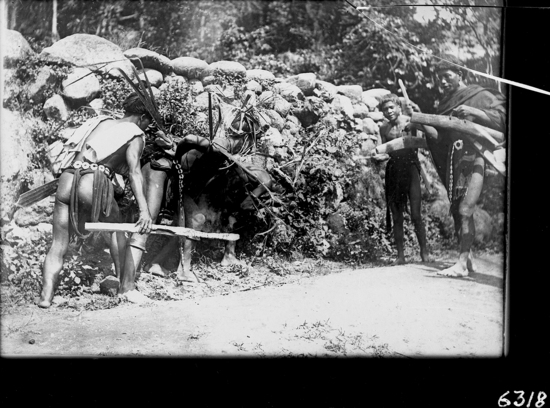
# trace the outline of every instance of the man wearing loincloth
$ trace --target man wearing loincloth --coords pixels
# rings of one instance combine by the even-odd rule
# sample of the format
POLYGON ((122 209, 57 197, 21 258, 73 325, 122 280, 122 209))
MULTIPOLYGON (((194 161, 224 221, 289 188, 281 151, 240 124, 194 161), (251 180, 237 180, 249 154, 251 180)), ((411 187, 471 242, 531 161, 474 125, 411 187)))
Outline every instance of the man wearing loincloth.
MULTIPOLYGON (((439 129, 435 133, 436 137, 428 137, 427 141, 438 173, 447 190, 451 206, 450 210, 454 221, 455 230, 459 243, 459 258, 456 264, 438 273, 439 274, 458 277, 467 276, 469 272, 475 272, 471 248, 474 242, 475 230, 473 214, 483 188, 485 161, 481 154, 476 151, 469 139, 457 131, 439 129)), ((489 90, 477 85, 465 85, 464 80, 468 71, 461 69, 462 62, 453 56, 443 55, 443 60, 436 65, 436 70, 443 96, 437 108, 436 114, 455 116, 505 133, 506 119, 506 102, 504 96, 497 91, 489 90)), ((428 131, 427 135, 434 134, 428 131)))
MULTIPOLYGON (((136 226, 141 233, 148 233, 151 229, 152 221, 143 190, 143 178, 140 166, 140 159, 145 141, 144 131, 153 120, 144 105, 136 94, 130 94, 123 103, 125 115, 122 119, 101 120, 81 143, 82 148, 69 168, 65 169, 60 177, 55 202, 53 218, 53 242, 43 265, 43 285, 38 306, 47 309, 51 304, 58 278, 63 266, 63 259, 66 254, 71 235, 86 237, 83 227, 85 222, 119 222, 120 210, 113 196, 113 185, 111 181, 115 173, 128 176, 130 184, 140 210, 136 226)), ((117 276, 120 280, 119 294, 123 294, 129 301, 140 302, 146 300, 145 296, 135 290, 134 274, 125 273, 126 245, 126 238, 123 232, 111 234, 110 250, 117 276)))
MULTIPOLYGON (((385 189, 387 208, 387 230, 391 230, 391 218, 393 218, 393 231, 398 254, 396 264, 405 264, 404 249, 403 215, 407 205, 407 199, 410 203, 410 214, 419 243, 422 262, 429 262, 429 256, 426 241, 426 233, 421 214, 420 163, 417 154, 417 149, 407 148, 394 151, 388 154, 378 154, 373 157, 377 162, 389 159, 386 167, 385 176, 385 189)), ((380 107, 386 119, 380 127, 380 133, 382 144, 404 136, 410 136, 407 127, 410 121, 409 117, 401 114, 400 102, 398 96, 393 94, 387 94, 380 100, 380 107)))

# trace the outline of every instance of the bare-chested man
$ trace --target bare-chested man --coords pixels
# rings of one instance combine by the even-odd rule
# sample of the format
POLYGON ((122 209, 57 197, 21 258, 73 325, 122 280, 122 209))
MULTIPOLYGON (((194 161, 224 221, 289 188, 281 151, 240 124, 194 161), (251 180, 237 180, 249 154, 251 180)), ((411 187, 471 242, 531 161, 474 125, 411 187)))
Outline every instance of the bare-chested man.
MULTIPOLYGON (((144 105, 136 94, 131 94, 124 101, 125 116, 120 119, 105 120, 99 123, 86 139, 80 152, 75 158, 75 162, 61 174, 56 197, 53 218, 53 242, 44 262, 43 273, 43 285, 38 306, 47 309, 51 304, 58 278, 63 266, 63 259, 66 254, 71 234, 75 234, 81 237, 85 236, 83 228, 85 222, 119 222, 119 208, 113 196, 113 185, 111 181, 115 173, 128 175, 131 187, 139 207, 139 219, 136 225, 142 233, 150 233, 152 221, 143 190, 143 178, 140 166, 140 159, 145 141, 144 130, 148 127, 152 120, 144 105)), ((147 299, 135 289, 135 274, 125 272, 126 248, 126 239, 124 233, 112 233, 110 250, 117 276, 120 280, 119 294, 124 294, 129 301, 139 302, 147 299)))
MULTIPOLYGON (((467 276, 471 272, 475 272, 471 248, 474 242, 475 230, 473 215, 477 203, 480 197, 483 186, 485 162, 483 157, 475 149, 469 139, 459 132, 441 129, 437 130, 427 129, 427 141, 439 175, 448 192, 451 205, 451 210, 459 243, 459 258, 455 265, 440 272, 441 275, 457 277, 467 276)), ((436 113, 442 115, 449 115, 468 120, 504 133, 506 121, 506 106, 504 96, 497 91, 489 90, 477 85, 467 85, 463 82, 468 72, 460 67, 464 64, 452 55, 444 55, 442 60, 436 65, 436 71, 443 94, 436 113)))
MULTIPOLYGON (((378 161, 389 160, 386 167, 385 178, 386 201, 388 209, 387 216, 388 230, 391 226, 391 218, 394 222, 393 231, 398 254, 396 264, 405 264, 404 247, 403 216, 408 199, 410 203, 410 210, 411 218, 419 243, 422 262, 429 262, 429 256, 427 248, 425 227, 422 221, 421 212, 420 165, 417 154, 417 149, 408 148, 385 154, 377 154, 372 158, 378 161), (389 215, 391 210, 391 217, 389 215)), ((387 94, 380 100, 380 107, 386 119, 380 127, 380 133, 382 144, 404 136, 410 136, 406 128, 410 121, 409 117, 401 114, 401 108, 398 96, 393 94, 387 94)))

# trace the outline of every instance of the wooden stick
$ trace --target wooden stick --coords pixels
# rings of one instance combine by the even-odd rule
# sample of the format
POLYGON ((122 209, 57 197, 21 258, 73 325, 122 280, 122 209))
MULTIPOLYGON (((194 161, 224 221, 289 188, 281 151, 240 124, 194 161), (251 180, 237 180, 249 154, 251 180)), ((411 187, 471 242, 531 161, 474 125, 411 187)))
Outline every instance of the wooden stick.
POLYGON ((415 137, 401 137, 397 138, 385 143, 381 144, 375 148, 375 153, 378 154, 389 153, 391 152, 408 148, 427 148, 427 144, 425 138, 415 137))
POLYGON ((503 133, 475 123, 470 121, 449 116, 418 113, 414 112, 411 117, 411 123, 427 125, 438 128, 448 129, 467 134, 479 141, 484 141, 490 145, 493 150, 501 147, 501 143, 506 139, 503 133))
MULTIPOLYGON (((195 239, 203 238, 224 240, 229 241, 236 241, 241 237, 237 234, 229 233, 208 233, 188 228, 167 226, 163 225, 153 225, 151 233, 160 235, 183 236, 195 239)), ((97 231, 124 232, 137 233, 138 231, 135 224, 127 223, 92 223, 86 222, 84 228, 89 231, 97 231)))

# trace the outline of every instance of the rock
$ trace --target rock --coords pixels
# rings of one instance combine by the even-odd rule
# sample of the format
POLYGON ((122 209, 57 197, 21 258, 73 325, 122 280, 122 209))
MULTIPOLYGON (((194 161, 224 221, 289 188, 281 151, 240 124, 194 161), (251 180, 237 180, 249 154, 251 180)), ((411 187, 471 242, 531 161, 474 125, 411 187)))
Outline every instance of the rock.
POLYGON ((203 73, 208 66, 208 63, 200 59, 195 58, 191 57, 179 57, 179 58, 171 60, 175 75, 179 75, 184 76, 189 79, 199 79, 202 77, 203 73))
POLYGON ((290 111, 292 107, 292 104, 284 99, 283 97, 277 94, 275 94, 273 99, 274 103, 273 104, 273 108, 277 113, 283 117, 286 117, 290 111))
POLYGON ((259 94, 263 93, 262 92, 262 85, 256 81, 254 80, 250 80, 252 81, 247 82, 245 86, 246 89, 256 93, 259 94))
POLYGON ((354 109, 350 98, 340 94, 335 96, 335 97, 331 104, 331 105, 335 112, 339 113, 340 111, 346 115, 351 119, 353 119, 354 109))
POLYGON ((9 30, 4 30, 3 33, 5 36, 2 41, 3 67, 8 68, 14 67, 19 61, 22 61, 36 54, 32 49, 27 41, 19 31, 9 30))
POLYGON ((373 111, 378 107, 379 103, 378 99, 377 99, 373 96, 368 94, 364 94, 369 91, 366 91, 362 93, 361 99, 363 103, 367 105, 370 111, 373 111))
POLYGON ((293 121, 288 119, 291 116, 294 118, 296 118, 290 114, 288 118, 287 116, 287 121, 285 122, 284 129, 284 130, 288 130, 288 131, 290 134, 295 136, 298 135, 300 128, 301 127, 299 121, 296 123, 293 121))
POLYGON ((362 119, 362 131, 369 135, 373 134, 377 134, 379 133, 379 129, 377 124, 372 119, 367 117, 367 118, 362 119))
MULTIPOLYGON (((36 225, 36 228, 38 232, 42 235, 51 234, 53 230, 53 223, 49 222, 51 223, 40 223, 36 225)), ((53 211, 53 206, 52 208, 52 213, 53 211)))
POLYGON ((114 297, 117 296, 120 283, 118 279, 114 276, 107 276, 107 277, 103 279, 100 283, 100 293, 110 296, 114 297))
POLYGON ((376 89, 372 89, 362 92, 361 98, 368 97, 373 97, 377 100, 380 101, 381 97, 387 94, 391 93, 389 90, 380 88, 374 88, 376 89))
POLYGON ((76 108, 89 103, 99 95, 101 91, 100 83, 96 76, 88 68, 75 68, 62 83, 62 90, 64 98, 69 104, 71 107, 76 108))
POLYGON ((69 112, 64 100, 61 96, 56 94, 47 100, 43 106, 43 110, 46 116, 50 119, 60 120, 64 121, 68 119, 69 115, 69 112))
POLYGON ((303 73, 287 78, 286 81, 288 83, 296 86, 300 89, 305 96, 310 96, 314 95, 313 91, 314 91, 316 83, 316 74, 312 73, 303 73))
POLYGON ((269 144, 273 146, 282 146, 283 144, 283 137, 281 133, 276 128, 272 127, 270 127, 266 132, 262 139, 266 144, 269 144))
POLYGON ((6 241, 10 242, 14 242, 21 241, 28 242, 32 240, 32 235, 33 235, 31 230, 27 228, 22 228, 18 226, 13 226, 6 234, 6 241))
POLYGON ((284 120, 276 111, 272 110, 267 110, 263 113, 269 117, 271 122, 270 125, 280 131, 282 131, 284 127, 285 122, 284 120))
POLYGON ((247 70, 245 75, 247 80, 274 80, 275 78, 274 74, 271 72, 266 70, 260 69, 250 69, 252 70, 247 70))
POLYGON ((246 68, 241 64, 237 62, 231 61, 219 61, 212 63, 203 71, 202 76, 203 78, 209 76, 224 75, 240 77, 244 78, 246 75, 246 68))
POLYGON ((275 96, 274 92, 270 91, 264 91, 259 95, 257 100, 258 106, 267 109, 273 109, 274 107, 275 100, 275 96))
POLYGON ((302 91, 297 86, 284 82, 273 85, 273 90, 284 98, 288 102, 292 103, 305 100, 305 97, 302 91))
POLYGON ((208 108, 209 104, 209 96, 208 92, 204 92, 196 96, 195 101, 196 106, 206 108, 208 108))
POLYGON ((124 55, 120 47, 113 43, 107 40, 97 36, 88 34, 74 34, 58 41, 51 46, 44 49, 39 55, 48 61, 72 64, 78 66, 92 64, 97 64, 93 69, 99 69, 111 76, 118 77, 122 76, 116 68, 120 69, 126 73, 130 79, 134 79, 133 64, 124 55), (106 61, 117 61, 108 64, 103 66, 106 61))
POLYGON ((57 83, 58 79, 57 77, 49 67, 45 66, 40 69, 35 78, 30 84, 26 84, 27 88, 26 92, 28 97, 35 103, 41 103, 45 102, 46 98, 46 91, 51 87, 57 83))
POLYGON ((143 70, 139 70, 138 73, 138 77, 143 81, 145 81, 145 75, 147 75, 147 78, 151 86, 157 87, 157 88, 164 82, 164 78, 163 74, 159 71, 155 69, 150 68, 146 68, 143 70))
POLYGON ((384 116, 382 112, 378 111, 374 111, 376 112, 369 112, 368 117, 377 122, 384 120, 384 116))
POLYGON ((18 226, 23 227, 35 226, 41 223, 51 223, 54 205, 54 202, 48 197, 28 207, 24 207, 17 210, 14 216, 14 221, 18 226))
POLYGON ((203 78, 202 77, 202 82, 204 86, 210 85, 211 84, 215 84, 216 82, 216 77, 212 75, 210 75, 203 78))
POLYGON ((365 104, 354 104, 353 107, 354 111, 353 115, 356 119, 357 118, 363 119, 368 117, 369 109, 365 104))
POLYGON ((317 80, 316 83, 316 89, 314 90, 314 94, 322 99, 327 102, 331 102, 338 93, 337 86, 328 82, 317 80))
POLYGON ((174 71, 173 65, 171 60, 167 57, 157 53, 153 51, 142 48, 132 48, 123 52, 124 56, 131 60, 135 67, 139 70, 141 69, 141 65, 138 60, 132 60, 132 58, 139 58, 144 68, 150 68, 158 71, 165 75, 169 74, 169 73, 174 71))
POLYGON ((8 106, 10 100, 17 97, 22 91, 22 89, 16 77, 16 69, 11 69, 5 68, 1 71, 3 71, 4 86, 3 90, 2 97, 3 106, 8 106))
POLYGON ((437 217, 441 219, 443 219, 449 215, 449 211, 450 205, 449 201, 444 199, 438 198, 430 204, 429 209, 430 214, 437 217))
POLYGON ((338 123, 334 115, 329 113, 322 118, 321 121, 326 128, 330 130, 331 129, 333 130, 337 128, 338 124, 338 123))
POLYGON ((493 225, 491 216, 484 210, 476 205, 473 216, 474 220, 475 228, 475 241, 479 243, 487 242, 492 238, 493 225))
POLYGON ((89 103, 89 105, 94 111, 97 115, 99 115, 103 114, 104 103, 103 99, 99 98, 96 98, 89 103))
POLYGON ((362 101, 362 96, 363 90, 361 86, 359 85, 341 85, 336 87, 338 94, 340 94, 346 96, 354 103, 358 103, 362 101))
POLYGON ((197 79, 192 79, 190 80, 189 81, 189 85, 191 88, 192 92, 196 95, 201 94, 205 90, 203 85, 201 81, 197 79))

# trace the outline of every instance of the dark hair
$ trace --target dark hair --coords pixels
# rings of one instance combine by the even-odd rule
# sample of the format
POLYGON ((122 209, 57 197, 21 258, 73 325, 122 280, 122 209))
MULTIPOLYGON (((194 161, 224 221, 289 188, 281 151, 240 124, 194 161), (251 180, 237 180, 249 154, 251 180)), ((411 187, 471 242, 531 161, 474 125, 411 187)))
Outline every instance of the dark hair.
POLYGON ((144 104, 136 93, 130 93, 125 99, 122 104, 124 109, 126 113, 135 114, 146 114, 151 117, 144 104))
POLYGON ((400 107, 401 107, 399 97, 396 95, 391 93, 382 96, 379 103, 380 109, 383 109, 384 105, 387 103, 391 102, 400 107))
POLYGON ((454 56, 449 54, 438 55, 440 59, 436 59, 434 63, 435 71, 437 72, 443 70, 451 70, 457 73, 462 73, 462 78, 465 79, 467 75, 468 71, 464 68, 460 68, 465 65, 461 60, 454 56))

